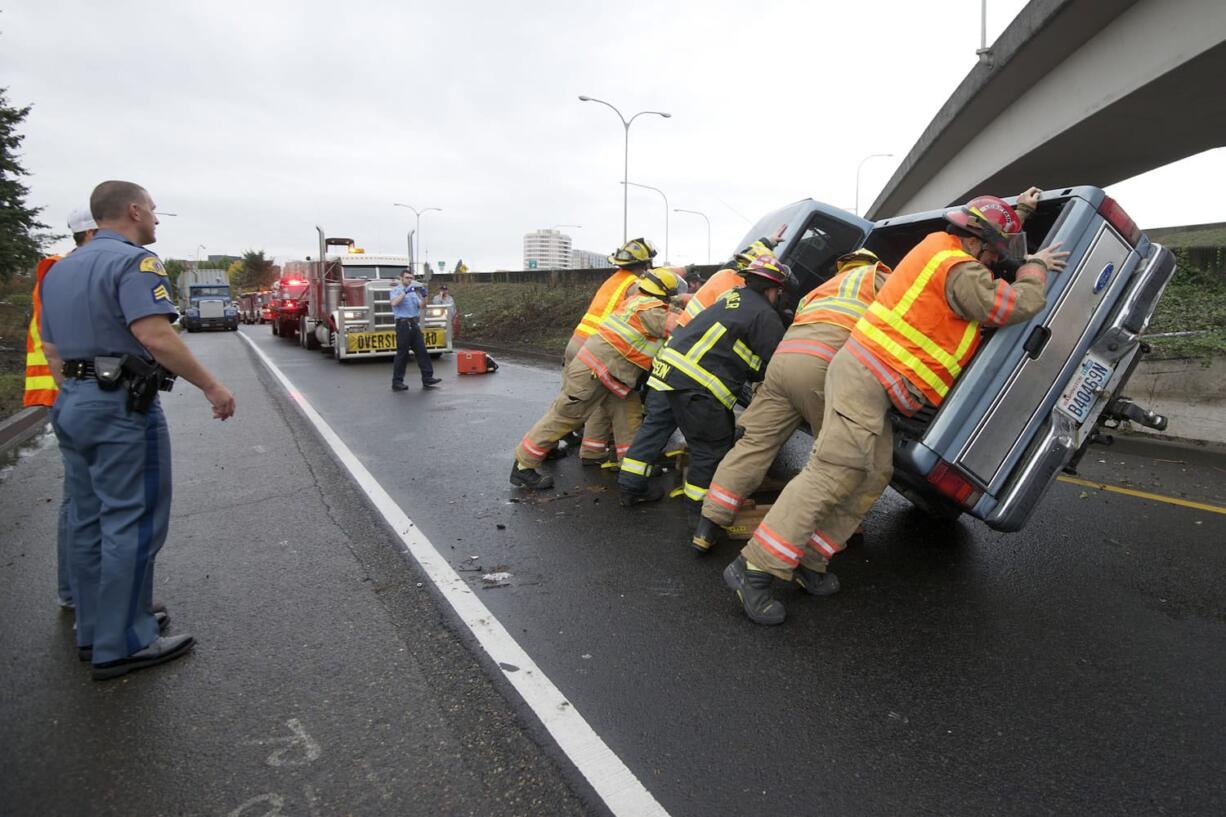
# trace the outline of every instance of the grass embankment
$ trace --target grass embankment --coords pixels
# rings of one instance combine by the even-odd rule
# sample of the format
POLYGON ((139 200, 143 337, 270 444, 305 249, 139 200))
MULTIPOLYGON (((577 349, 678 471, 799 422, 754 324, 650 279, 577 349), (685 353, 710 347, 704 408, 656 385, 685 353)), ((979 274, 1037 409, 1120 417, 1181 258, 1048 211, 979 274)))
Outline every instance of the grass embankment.
POLYGON ((29 318, 30 298, 33 282, 25 277, 0 284, 0 419, 6 418, 21 409, 24 385, 25 345, 29 318))
POLYGON ((1173 338, 1154 338, 1149 341, 1153 347, 1153 359, 1198 359, 1203 360, 1226 355, 1226 275, 1204 271, 1183 265, 1182 261, 1178 261, 1179 266, 1160 301, 1147 334, 1178 332, 1201 332, 1192 336, 1173 338))
POLYGON ((458 345, 462 346, 465 340, 545 353, 556 353, 560 359, 575 327, 582 317, 600 283, 575 287, 528 283, 478 283, 455 285, 452 293, 462 317, 462 334, 458 345))

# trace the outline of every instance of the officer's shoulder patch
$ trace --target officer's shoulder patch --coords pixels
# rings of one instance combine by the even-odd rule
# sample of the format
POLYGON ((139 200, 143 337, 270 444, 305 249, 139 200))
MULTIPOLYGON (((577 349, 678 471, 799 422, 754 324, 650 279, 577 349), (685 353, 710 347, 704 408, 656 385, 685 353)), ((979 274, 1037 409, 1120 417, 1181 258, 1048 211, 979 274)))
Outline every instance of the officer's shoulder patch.
POLYGON ((171 300, 166 286, 162 284, 159 284, 152 289, 153 297, 155 301, 164 301, 168 302, 171 300))
POLYGON ((141 272, 151 272, 163 277, 167 277, 167 273, 163 264, 156 256, 149 255, 145 257, 141 260, 139 268, 141 272))

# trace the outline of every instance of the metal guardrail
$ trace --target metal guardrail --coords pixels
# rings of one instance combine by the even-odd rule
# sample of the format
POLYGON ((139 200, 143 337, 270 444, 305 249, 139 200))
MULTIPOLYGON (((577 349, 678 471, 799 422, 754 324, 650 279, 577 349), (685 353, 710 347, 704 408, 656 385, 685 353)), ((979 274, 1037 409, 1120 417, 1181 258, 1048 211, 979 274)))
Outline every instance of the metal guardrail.
POLYGON ((0 422, 0 454, 6 454, 28 440, 42 432, 49 418, 47 408, 37 406, 25 408, 0 422))

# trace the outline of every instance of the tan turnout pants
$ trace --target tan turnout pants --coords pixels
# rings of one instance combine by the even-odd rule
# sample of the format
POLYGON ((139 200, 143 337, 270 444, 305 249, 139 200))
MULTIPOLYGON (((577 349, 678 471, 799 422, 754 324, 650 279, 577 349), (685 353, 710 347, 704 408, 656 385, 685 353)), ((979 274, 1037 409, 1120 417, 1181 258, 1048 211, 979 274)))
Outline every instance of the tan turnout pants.
MULTIPOLYGON (((602 404, 596 407, 585 421, 583 426, 580 458, 586 460, 604 460, 607 456, 610 439, 615 439, 612 416, 609 410, 602 404)), ((564 368, 568 367, 583 346, 585 339, 572 336, 564 352, 564 368)), ((618 399, 614 395, 611 399, 618 399)))
POLYGON ((823 423, 804 469, 788 484, 741 552, 751 564, 788 582, 797 564, 821 571, 828 559, 845 547, 846 538, 888 484, 892 474, 892 430, 888 415, 891 403, 883 387, 844 346, 828 366, 823 423))
POLYGON ((631 391, 626 398, 620 398, 608 390, 588 367, 574 358, 566 367, 560 393, 545 414, 538 420, 521 441, 514 452, 520 468, 535 468, 564 435, 582 426, 596 410, 603 409, 609 419, 614 439, 619 449, 623 451, 628 448, 642 420, 642 404, 637 392, 631 391))
POLYGON ((770 362, 763 381, 750 404, 737 421, 744 433, 721 463, 713 478, 702 509, 703 516, 725 527, 729 525, 744 502, 758 487, 781 448, 803 421, 808 423, 814 436, 820 431, 825 406, 825 380, 829 360, 850 334, 845 328, 822 323, 790 327, 770 362))

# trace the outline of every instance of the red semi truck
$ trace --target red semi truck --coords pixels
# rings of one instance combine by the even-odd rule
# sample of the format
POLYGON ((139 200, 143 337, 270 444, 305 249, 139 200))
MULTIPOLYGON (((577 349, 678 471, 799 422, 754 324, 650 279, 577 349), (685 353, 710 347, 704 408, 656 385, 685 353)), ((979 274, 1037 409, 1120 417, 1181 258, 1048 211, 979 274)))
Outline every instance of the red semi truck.
MULTIPOLYGON (((348 238, 325 237, 324 231, 317 227, 319 246, 317 260, 305 262, 305 285, 297 298, 282 296, 279 301, 284 305, 292 303, 294 309, 286 308, 281 334, 292 328, 304 348, 330 351, 336 360, 343 361, 357 357, 394 356, 396 349, 395 324, 390 303, 390 291, 408 265, 408 256, 367 254, 348 238)), ((447 306, 425 306, 421 323, 425 343, 432 358, 452 350, 452 329, 447 306)), ((282 278, 291 292, 297 289, 282 278)), ((296 276, 301 268, 293 267, 296 276)))

